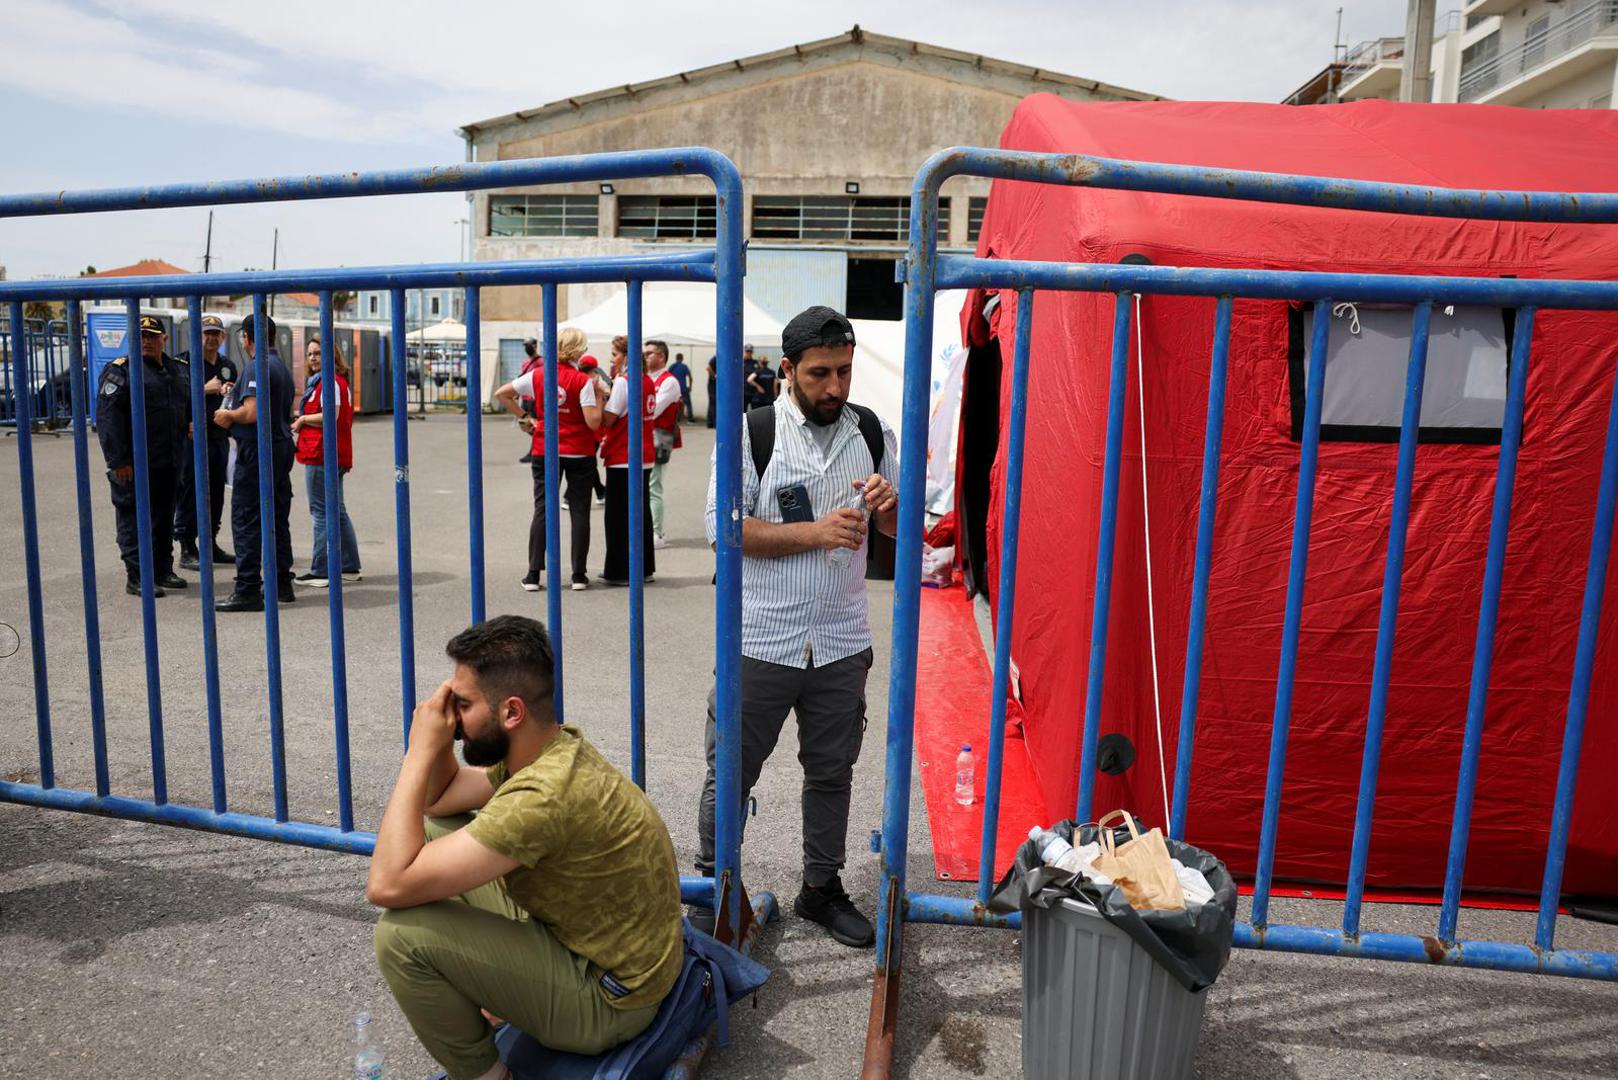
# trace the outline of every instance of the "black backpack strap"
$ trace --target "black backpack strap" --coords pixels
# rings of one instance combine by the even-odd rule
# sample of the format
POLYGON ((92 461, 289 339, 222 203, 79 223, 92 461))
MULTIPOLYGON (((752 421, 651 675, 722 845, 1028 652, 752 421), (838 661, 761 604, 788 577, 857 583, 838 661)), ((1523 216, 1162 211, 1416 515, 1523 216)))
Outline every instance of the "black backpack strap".
POLYGON ((873 465, 873 472, 881 472, 885 449, 885 441, 880 420, 874 410, 864 406, 849 402, 847 406, 854 410, 859 424, 859 429, 869 451, 873 465))
POLYGON ((755 475, 760 481, 773 455, 775 439, 775 409, 773 405, 754 407, 746 413, 746 417, 751 453, 755 469, 755 475))

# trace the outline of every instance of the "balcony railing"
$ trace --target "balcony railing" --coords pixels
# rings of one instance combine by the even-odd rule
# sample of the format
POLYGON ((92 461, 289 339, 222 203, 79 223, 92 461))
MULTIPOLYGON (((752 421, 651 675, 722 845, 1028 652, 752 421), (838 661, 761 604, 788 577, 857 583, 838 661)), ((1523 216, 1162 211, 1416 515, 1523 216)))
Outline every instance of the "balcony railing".
POLYGON ((1462 70, 1458 96, 1461 102, 1475 101, 1499 87, 1554 61, 1618 23, 1618 0, 1596 0, 1559 21, 1540 33, 1532 35, 1520 45, 1496 56, 1470 70, 1462 70))
POLYGON ((1345 85, 1379 64, 1401 61, 1404 50, 1404 37, 1387 37, 1364 42, 1357 45, 1347 54, 1341 82, 1345 85))

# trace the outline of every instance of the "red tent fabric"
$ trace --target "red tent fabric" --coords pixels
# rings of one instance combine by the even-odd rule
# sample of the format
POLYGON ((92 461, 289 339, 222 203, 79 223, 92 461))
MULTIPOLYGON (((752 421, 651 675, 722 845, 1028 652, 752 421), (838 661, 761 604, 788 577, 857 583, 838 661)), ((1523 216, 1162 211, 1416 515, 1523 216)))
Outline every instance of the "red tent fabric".
MULTIPOLYGON (((1468 888, 1536 891, 1542 874, 1618 339, 1618 315, 1544 310, 1538 316, 1466 878, 1468 888)), ((1310 108, 1230 103, 1077 103, 1042 94, 1021 103, 1002 138, 1003 148, 1469 188, 1602 191, 1618 183, 1618 113, 1367 102, 1310 108)), ((1618 270, 1618 228, 1424 218, 995 181, 977 248, 986 257, 1108 263, 1137 252, 1162 265, 1612 280, 1618 270)), ((1277 674, 1299 455, 1292 433, 1288 303, 1237 300, 1234 311, 1218 508, 1187 839, 1216 851, 1243 875, 1255 868, 1277 674)), ((1075 805, 1095 573, 1113 296, 1039 292, 1035 305, 1014 651, 1029 748, 1047 806, 1075 805)), ((1422 445, 1418 462, 1368 879, 1372 886, 1430 888, 1444 881, 1498 453, 1497 445, 1422 445)), ((1347 877, 1395 470, 1394 443, 1326 442, 1322 443, 1276 864, 1277 878, 1340 883, 1347 877)), ((1164 767, 1172 786, 1185 656, 1215 300, 1145 296, 1140 311, 1164 767)), ((1100 776, 1094 811, 1130 806, 1156 820, 1163 812, 1149 650, 1135 352, 1132 346, 1102 731, 1127 734, 1140 756, 1123 777, 1100 776)), ((1618 753, 1618 573, 1610 574, 1564 885, 1566 894, 1618 895, 1618 802, 1610 794, 1618 753)), ((1016 293, 1006 291, 984 325, 985 295, 974 294, 962 319, 969 339, 1001 339, 1000 426, 987 524, 987 587, 996 584, 1016 293)))

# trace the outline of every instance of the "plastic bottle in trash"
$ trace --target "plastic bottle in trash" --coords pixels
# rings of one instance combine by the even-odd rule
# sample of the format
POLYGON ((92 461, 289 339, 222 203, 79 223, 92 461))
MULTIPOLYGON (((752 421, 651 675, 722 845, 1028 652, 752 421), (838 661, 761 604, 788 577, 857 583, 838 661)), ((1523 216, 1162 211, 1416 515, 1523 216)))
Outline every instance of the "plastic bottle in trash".
MULTIPOLYGON (((842 505, 859 513, 862 520, 869 521, 869 515, 864 492, 864 484, 862 480, 857 485, 850 496, 842 505)), ((827 558, 834 566, 841 567, 848 565, 854 553, 854 549, 843 547, 837 547, 827 550, 827 558)))
POLYGON ((1054 831, 1036 826, 1029 829, 1028 838, 1035 843, 1042 862, 1055 866, 1062 859, 1073 852, 1071 844, 1054 831))
POLYGON ((385 1076, 383 1052, 377 1043, 374 1035, 372 1017, 369 1013, 362 1012, 353 1017, 353 1033, 352 1058, 354 1080, 382 1080, 385 1076))
POLYGON ((973 804, 975 796, 975 759, 970 745, 963 745, 956 761, 955 799, 959 805, 968 806, 973 804))

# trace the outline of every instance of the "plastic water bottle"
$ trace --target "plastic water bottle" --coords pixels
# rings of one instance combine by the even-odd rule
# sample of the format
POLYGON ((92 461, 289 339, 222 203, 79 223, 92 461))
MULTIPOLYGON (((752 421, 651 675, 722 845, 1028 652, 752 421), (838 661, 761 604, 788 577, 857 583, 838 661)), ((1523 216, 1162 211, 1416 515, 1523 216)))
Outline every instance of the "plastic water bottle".
POLYGON ((1053 866, 1073 851, 1071 844, 1054 831, 1036 826, 1029 829, 1028 838, 1035 843, 1042 862, 1053 866))
MULTIPOLYGON (((862 481, 843 505, 858 512, 863 520, 868 522, 869 518, 862 481)), ((841 567, 847 566, 851 560, 855 550, 844 547, 835 547, 827 551, 827 558, 834 566, 841 567)))
POLYGON ((354 1017, 352 1025, 353 1029, 353 1080, 381 1080, 385 1077, 384 1054, 376 1042, 372 1028, 372 1015, 363 1011, 354 1017))
POLYGON ((961 806, 971 806, 975 798, 975 759, 970 745, 963 745, 956 761, 955 801, 961 806))

